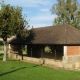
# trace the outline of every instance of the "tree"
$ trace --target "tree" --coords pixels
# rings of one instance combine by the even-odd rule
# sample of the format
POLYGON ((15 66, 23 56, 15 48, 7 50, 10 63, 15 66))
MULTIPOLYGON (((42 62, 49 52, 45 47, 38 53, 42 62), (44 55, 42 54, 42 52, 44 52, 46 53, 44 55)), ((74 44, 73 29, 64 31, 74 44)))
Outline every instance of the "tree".
POLYGON ((52 14, 56 14, 57 16, 54 20, 54 25, 58 25, 67 23, 75 27, 80 28, 79 26, 80 24, 80 14, 79 16, 80 12, 80 6, 77 2, 77 0, 57 0, 57 2, 55 5, 54 3, 51 9, 52 14))
POLYGON ((3 61, 6 61, 6 50, 7 38, 13 35, 16 35, 18 37, 24 37, 24 35, 27 36, 28 35, 27 30, 28 24, 28 20, 27 22, 24 16, 22 16, 22 8, 17 6, 16 7, 12 6, 9 4, 6 5, 3 0, 1 4, 0 15, 0 37, 4 38, 3 39, 4 45, 4 54, 3 61))

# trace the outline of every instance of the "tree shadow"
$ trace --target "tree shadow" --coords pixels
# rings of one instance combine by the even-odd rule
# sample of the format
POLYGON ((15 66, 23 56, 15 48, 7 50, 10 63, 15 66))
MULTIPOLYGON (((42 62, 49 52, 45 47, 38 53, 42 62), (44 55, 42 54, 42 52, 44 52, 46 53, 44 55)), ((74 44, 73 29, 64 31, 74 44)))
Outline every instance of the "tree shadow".
POLYGON ((22 69, 25 69, 27 67, 24 67, 20 68, 7 72, 0 74, 0 76, 1 76, 12 73, 22 69))
POLYGON ((32 30, 29 30, 29 35, 26 39, 26 44, 30 44, 34 41, 35 37, 34 29, 30 29, 32 30))
MULTIPOLYGON (((0 74, 0 76, 3 76, 14 72, 27 68, 31 68, 39 66, 40 65, 33 65, 35 66, 27 67, 23 67, 13 70, 0 74)), ((11 69, 15 68, 16 67, 12 67, 11 69)))

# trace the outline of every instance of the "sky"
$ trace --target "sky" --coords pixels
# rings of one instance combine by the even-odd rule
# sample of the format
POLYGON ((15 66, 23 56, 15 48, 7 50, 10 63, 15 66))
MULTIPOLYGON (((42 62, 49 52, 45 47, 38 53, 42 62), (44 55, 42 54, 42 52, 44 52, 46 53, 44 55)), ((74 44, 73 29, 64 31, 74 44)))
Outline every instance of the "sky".
MULTIPOLYGON (((52 6, 52 5, 56 3, 56 0, 4 0, 5 4, 9 4, 13 6, 17 6, 22 7, 22 13, 27 15, 27 19, 25 20, 29 20, 28 21, 31 29, 32 25, 34 28, 41 27, 49 26, 53 25, 53 21, 56 16, 57 15, 53 15, 50 10, 52 6)), ((2 0, 0 0, 1 3, 2 0)))
MULTIPOLYGON (((26 20, 28 20, 30 27, 31 29, 33 25, 34 28, 42 27, 51 26, 53 25, 53 21, 55 17, 56 19, 56 15, 51 13, 51 11, 50 11, 53 4, 54 4, 58 1, 56 0, 5 0, 3 1, 7 4, 10 4, 12 6, 17 6, 22 7, 22 11, 23 15, 26 14, 27 16, 26 20)), ((0 0, 1 3, 2 0, 0 0)), ((80 0, 77 1, 79 2, 80 0)))

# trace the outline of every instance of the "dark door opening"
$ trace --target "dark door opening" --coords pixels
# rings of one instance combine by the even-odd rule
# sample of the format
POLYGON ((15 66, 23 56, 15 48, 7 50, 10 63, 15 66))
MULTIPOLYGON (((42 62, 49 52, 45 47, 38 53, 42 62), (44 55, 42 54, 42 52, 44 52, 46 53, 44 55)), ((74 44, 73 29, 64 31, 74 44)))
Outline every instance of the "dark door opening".
POLYGON ((58 45, 56 46, 55 47, 55 54, 54 55, 56 60, 62 60, 63 54, 63 46, 62 45, 58 45))

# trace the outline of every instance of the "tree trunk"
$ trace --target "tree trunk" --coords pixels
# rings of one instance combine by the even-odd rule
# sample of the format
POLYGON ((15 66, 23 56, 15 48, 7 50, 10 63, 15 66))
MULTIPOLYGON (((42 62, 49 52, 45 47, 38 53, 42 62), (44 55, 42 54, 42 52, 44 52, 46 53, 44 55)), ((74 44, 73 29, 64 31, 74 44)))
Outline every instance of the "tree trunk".
POLYGON ((6 42, 4 40, 4 52, 3 61, 6 61, 6 42))

